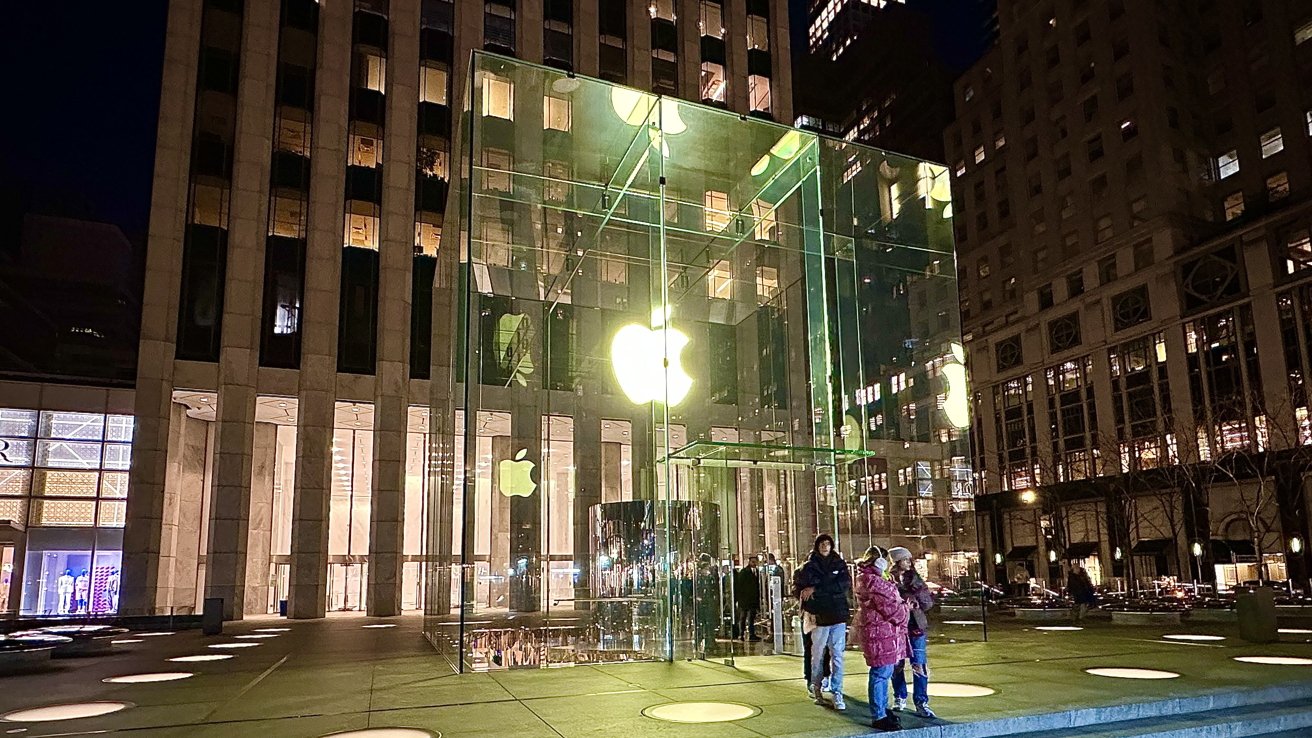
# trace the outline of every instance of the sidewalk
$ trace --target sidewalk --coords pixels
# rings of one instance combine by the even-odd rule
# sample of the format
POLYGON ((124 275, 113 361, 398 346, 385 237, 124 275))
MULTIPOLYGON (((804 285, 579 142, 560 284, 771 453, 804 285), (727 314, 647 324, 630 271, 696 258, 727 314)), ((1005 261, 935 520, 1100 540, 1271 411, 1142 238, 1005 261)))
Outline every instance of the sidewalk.
MULTIPOLYGON (((739 657, 735 667, 709 662, 604 665, 460 675, 451 674, 420 637, 420 618, 382 620, 340 618, 317 621, 256 620, 229 625, 223 638, 207 638, 194 631, 142 638, 116 655, 94 659, 56 661, 50 669, 29 675, 0 677, 0 712, 73 701, 118 700, 133 706, 105 716, 44 723, 0 723, 0 730, 27 727, 25 737, 110 730, 131 736, 314 736, 367 727, 415 727, 450 736, 521 736, 546 738, 596 736, 848 736, 868 733, 865 667, 858 652, 847 652, 847 713, 816 707, 806 698, 798 658, 787 656, 739 657), (677 702, 734 703, 748 716, 736 721, 700 724, 666 722, 643 714, 644 709, 677 702), (105 684, 100 679, 115 675, 184 670, 196 675, 185 680, 145 684, 105 684), (232 659, 195 663, 167 662, 167 658, 192 654, 232 654, 232 659), (290 629, 259 640, 235 637, 269 627, 290 629), (238 649, 209 649, 211 643, 258 643, 238 649), (382 622, 396 627, 364 628, 382 622)), ((943 723, 959 723, 1297 683, 1312 685, 1312 665, 1274 665, 1235 662, 1236 656, 1288 656, 1312 659, 1312 634, 1285 635, 1286 642, 1261 646, 1239 642, 1234 625, 1178 626, 1169 630, 1093 624, 1080 631, 1045 631, 1011 624, 992 626, 989 643, 933 643, 930 652, 934 690, 961 683, 978 697, 936 696, 932 702, 943 723), (1091 675, 1083 669, 1108 667, 1162 670, 1180 674, 1170 679, 1136 680, 1091 675), (1220 641, 1163 641, 1164 633, 1221 635, 1220 641)), ((907 715, 903 725, 914 728, 922 722, 907 715)))

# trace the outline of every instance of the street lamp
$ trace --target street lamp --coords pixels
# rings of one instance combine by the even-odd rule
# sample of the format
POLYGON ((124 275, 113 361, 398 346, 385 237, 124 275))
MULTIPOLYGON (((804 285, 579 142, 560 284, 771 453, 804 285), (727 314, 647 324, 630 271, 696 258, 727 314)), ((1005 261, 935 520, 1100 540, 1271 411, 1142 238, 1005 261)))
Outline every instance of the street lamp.
POLYGON ((1289 541, 1289 548, 1292 553, 1299 554, 1303 549, 1303 540, 1298 536, 1292 536, 1289 541))
POLYGON ((1004 556, 1000 552, 994 554, 994 561, 996 565, 1001 565, 1004 560, 1004 556))
POLYGON ((1032 489, 1027 489, 1021 492, 1020 497, 1021 502, 1027 504, 1033 504, 1037 499, 1037 493, 1032 489))
POLYGON ((1191 551, 1194 557, 1201 557, 1203 553, 1203 547, 1201 543, 1196 541, 1191 544, 1191 551))

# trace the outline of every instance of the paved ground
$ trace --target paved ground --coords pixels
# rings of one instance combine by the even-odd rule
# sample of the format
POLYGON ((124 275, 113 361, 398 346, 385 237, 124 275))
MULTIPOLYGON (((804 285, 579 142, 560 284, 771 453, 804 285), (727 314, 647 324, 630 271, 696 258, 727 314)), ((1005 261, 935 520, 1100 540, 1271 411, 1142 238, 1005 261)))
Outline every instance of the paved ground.
MULTIPOLYGON (((72 701, 115 700, 133 703, 133 708, 101 717, 42 723, 0 722, 0 731, 28 736, 75 735, 108 731, 131 736, 319 736, 350 729, 397 726, 425 728, 449 736, 519 736, 548 738, 594 736, 847 736, 866 732, 865 669, 858 653, 848 653, 847 714, 812 706, 805 696, 797 658, 785 656, 740 657, 735 668, 713 663, 630 664, 455 675, 430 651, 420 635, 420 618, 407 617, 382 621, 353 617, 301 622, 258 620, 229 625, 225 636, 208 638, 195 631, 147 637, 112 656, 53 662, 49 669, 28 675, 0 677, 0 712, 72 701), (676 701, 728 701, 759 708, 756 716, 730 723, 692 725, 663 722, 641 715, 645 708, 676 701), (194 672, 192 679, 158 684, 105 684, 103 677, 178 669, 194 672), (169 663, 166 658, 202 653, 232 653, 233 659, 200 663, 169 663), (269 626, 289 630, 261 640, 234 638, 269 626), (209 644, 243 641, 260 645, 232 650, 210 649, 209 644), (364 628, 380 622, 395 628, 364 628)), ((996 691, 982 698, 937 697, 932 701, 942 720, 957 722, 1047 712, 1092 705, 1137 702, 1176 696, 1312 680, 1312 667, 1237 663, 1232 657, 1253 655, 1312 656, 1312 635, 1288 635, 1286 643, 1258 646, 1239 641, 1233 625, 1177 626, 1168 630, 1094 624, 1079 632, 1040 631, 1015 625, 992 627, 989 643, 939 642, 930 647, 934 682, 981 685, 996 691), (1082 670, 1095 667, 1151 668, 1179 673, 1178 679, 1137 681, 1094 676, 1082 670), (1199 643, 1160 641, 1163 633, 1204 633, 1225 636, 1225 640, 1199 643)))

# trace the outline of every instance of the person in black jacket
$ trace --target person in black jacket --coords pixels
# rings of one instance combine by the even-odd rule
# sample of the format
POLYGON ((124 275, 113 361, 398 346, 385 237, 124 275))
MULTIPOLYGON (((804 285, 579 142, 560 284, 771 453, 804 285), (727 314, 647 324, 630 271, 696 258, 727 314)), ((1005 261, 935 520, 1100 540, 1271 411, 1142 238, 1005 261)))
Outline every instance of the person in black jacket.
POLYGON ((758 556, 751 556, 747 565, 736 572, 734 580, 734 596, 736 608, 735 617, 735 636, 759 642, 756 631, 756 621, 760 608, 760 590, 758 574, 758 556))
POLYGON ((829 680, 833 695, 833 707, 838 710, 845 710, 843 691, 843 672, 847 625, 850 613, 851 576, 847 564, 836 550, 833 538, 825 533, 817 537, 809 559, 800 572, 799 586, 803 609, 814 615, 817 627, 812 633, 812 666, 810 675, 814 685, 815 704, 827 706, 822 689, 823 658, 828 650, 831 676, 829 680))

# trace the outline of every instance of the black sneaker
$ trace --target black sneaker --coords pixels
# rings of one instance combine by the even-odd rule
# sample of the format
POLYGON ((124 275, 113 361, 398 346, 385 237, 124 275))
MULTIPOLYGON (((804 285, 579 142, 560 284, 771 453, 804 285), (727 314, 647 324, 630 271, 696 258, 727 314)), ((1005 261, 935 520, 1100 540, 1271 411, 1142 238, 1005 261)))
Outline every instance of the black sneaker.
POLYGON ((901 725, 897 718, 891 713, 887 713, 882 719, 872 721, 872 727, 883 732, 893 732, 901 730, 901 725))

